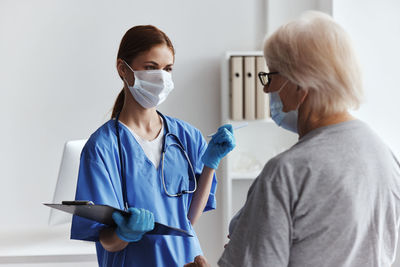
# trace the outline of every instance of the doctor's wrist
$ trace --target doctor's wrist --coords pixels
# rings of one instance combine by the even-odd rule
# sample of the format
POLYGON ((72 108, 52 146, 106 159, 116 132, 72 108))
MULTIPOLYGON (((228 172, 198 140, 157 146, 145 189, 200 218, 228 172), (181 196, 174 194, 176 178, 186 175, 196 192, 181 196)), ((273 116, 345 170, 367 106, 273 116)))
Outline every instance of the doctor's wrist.
POLYGON ((220 162, 220 159, 209 160, 209 157, 208 159, 205 155, 202 157, 202 161, 204 165, 205 166, 212 169, 217 170, 220 162))
POLYGON ((110 252, 115 252, 123 250, 129 243, 120 239, 118 235, 116 233, 116 229, 111 227, 106 227, 102 229, 101 228, 99 235, 99 240, 104 249, 110 252))

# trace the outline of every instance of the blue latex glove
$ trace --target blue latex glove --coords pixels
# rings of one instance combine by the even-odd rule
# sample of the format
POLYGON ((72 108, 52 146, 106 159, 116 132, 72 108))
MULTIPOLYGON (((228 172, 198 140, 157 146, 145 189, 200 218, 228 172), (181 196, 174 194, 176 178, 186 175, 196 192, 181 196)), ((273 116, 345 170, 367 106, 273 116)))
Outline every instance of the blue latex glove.
POLYGON ((217 169, 219 164, 220 160, 230 152, 235 146, 235 139, 233 133, 233 129, 231 124, 227 124, 220 127, 215 135, 213 135, 203 156, 202 157, 202 161, 205 166, 215 169, 217 169))
POLYGON ((125 218, 120 212, 115 212, 111 215, 117 226, 116 232, 119 238, 127 242, 135 242, 140 240, 145 233, 154 229, 154 217, 153 213, 147 210, 134 208, 133 207, 128 209, 130 216, 125 218))

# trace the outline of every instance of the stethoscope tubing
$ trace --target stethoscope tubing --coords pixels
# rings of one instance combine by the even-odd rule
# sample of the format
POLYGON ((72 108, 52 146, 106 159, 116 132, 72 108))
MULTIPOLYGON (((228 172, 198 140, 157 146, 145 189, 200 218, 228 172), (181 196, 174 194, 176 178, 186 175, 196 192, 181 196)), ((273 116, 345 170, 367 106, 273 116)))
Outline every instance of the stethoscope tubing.
MULTIPOLYGON (((162 182, 165 193, 170 197, 179 197, 185 194, 194 193, 197 189, 197 181, 193 166, 188 156, 184 147, 178 137, 174 134, 169 132, 169 128, 168 127, 167 122, 163 114, 157 111, 157 112, 162 118, 165 124, 166 133, 163 141, 161 169, 162 182), (178 146, 183 153, 188 163, 193 177, 194 183, 194 190, 183 190, 176 194, 170 194, 167 189, 165 184, 164 169, 164 160, 167 147, 167 138, 170 136, 176 139, 177 143, 171 144, 177 146, 178 146)), ((120 173, 123 201, 125 210, 128 210, 129 206, 128 207, 127 197, 125 167, 122 157, 122 148, 120 136, 119 119, 120 113, 117 113, 115 120, 115 127, 117 139, 120 167, 121 173, 120 173)))

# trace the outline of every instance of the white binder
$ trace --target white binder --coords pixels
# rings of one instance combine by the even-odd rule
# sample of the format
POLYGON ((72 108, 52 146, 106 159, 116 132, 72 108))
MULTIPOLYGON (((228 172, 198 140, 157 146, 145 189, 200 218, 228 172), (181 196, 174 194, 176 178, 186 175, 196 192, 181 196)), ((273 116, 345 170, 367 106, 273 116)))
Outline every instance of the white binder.
POLYGON ((239 56, 235 56, 230 58, 230 102, 231 120, 243 120, 243 57, 239 56))
MULTIPOLYGON (((269 104, 269 98, 267 94, 263 92, 263 87, 257 76, 256 88, 256 118, 259 119, 264 119, 268 117, 270 117, 269 104)), ((259 71, 260 72, 268 72, 268 70, 264 57, 260 56, 256 56, 256 72, 258 76, 259 71)))
POLYGON ((254 120, 256 117, 256 86, 255 63, 255 56, 245 56, 244 59, 244 120, 254 120))

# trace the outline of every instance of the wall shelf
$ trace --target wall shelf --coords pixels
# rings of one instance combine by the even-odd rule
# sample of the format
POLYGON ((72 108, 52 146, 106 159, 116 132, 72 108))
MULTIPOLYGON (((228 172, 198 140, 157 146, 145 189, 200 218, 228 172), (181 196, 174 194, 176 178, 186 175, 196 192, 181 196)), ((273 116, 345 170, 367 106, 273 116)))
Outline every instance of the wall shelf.
MULTIPOLYGON (((297 141, 298 136, 276 126, 272 119, 268 115, 265 119, 253 120, 232 120, 230 116, 230 65, 229 67, 230 58, 234 56, 262 56, 262 51, 232 51, 226 53, 222 59, 221 70, 221 119, 223 124, 229 123, 233 125, 248 122, 248 126, 235 131, 236 145, 235 149, 227 155, 221 166, 221 178, 223 201, 223 240, 227 241, 226 237, 230 220, 236 211, 240 209, 245 202, 247 191, 254 180, 259 175, 267 161, 276 155, 285 150, 297 141)), ((254 82, 259 82, 257 75, 254 82)))
POLYGON ((230 175, 230 179, 235 180, 252 180, 256 178, 260 174, 261 170, 256 170, 258 171, 245 172, 247 173, 239 172, 231 172, 230 175))

